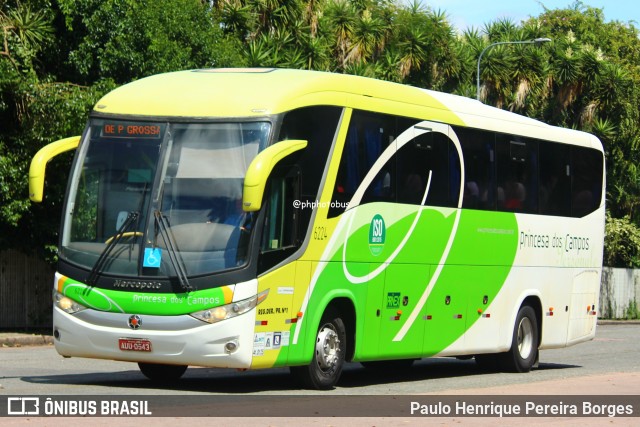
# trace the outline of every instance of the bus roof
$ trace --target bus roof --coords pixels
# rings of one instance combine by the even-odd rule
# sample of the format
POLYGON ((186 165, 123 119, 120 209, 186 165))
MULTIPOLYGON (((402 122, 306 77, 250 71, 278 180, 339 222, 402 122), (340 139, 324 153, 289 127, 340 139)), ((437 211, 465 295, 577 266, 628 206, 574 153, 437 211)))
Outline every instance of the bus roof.
POLYGON ((551 126, 539 121, 483 104, 477 100, 364 77, 315 71, 265 68, 244 68, 228 69, 222 68, 181 71, 150 76, 122 86, 104 96, 94 107, 94 111, 101 114, 126 115, 145 117, 219 118, 224 117, 263 117, 310 105, 333 105, 363 109, 443 122, 451 124, 564 142, 602 149, 600 142, 593 136, 585 133, 551 126))

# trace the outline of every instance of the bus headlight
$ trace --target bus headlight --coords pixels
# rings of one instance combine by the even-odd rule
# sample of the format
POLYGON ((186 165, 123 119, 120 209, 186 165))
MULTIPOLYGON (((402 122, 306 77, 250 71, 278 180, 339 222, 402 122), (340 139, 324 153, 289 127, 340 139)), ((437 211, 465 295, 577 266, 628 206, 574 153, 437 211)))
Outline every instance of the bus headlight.
POLYGON ((54 291, 53 301, 54 305, 63 311, 69 314, 74 314, 80 311, 87 309, 88 308, 80 304, 66 296, 56 291, 54 291))
POLYGON ((192 313, 190 315, 195 318, 208 323, 214 323, 244 314, 254 308, 266 299, 269 291, 268 289, 250 298, 240 301, 213 308, 208 309, 192 313))

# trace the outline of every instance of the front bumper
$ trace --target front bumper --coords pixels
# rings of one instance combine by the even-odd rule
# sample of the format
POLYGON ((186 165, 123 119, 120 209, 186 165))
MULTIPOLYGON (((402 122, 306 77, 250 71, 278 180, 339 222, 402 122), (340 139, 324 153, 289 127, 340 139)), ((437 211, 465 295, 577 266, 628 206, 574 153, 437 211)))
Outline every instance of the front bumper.
POLYGON ((70 315, 54 306, 53 323, 55 348, 61 356, 95 358, 126 361, 231 368, 250 368, 252 359, 255 322, 255 308, 245 314, 213 324, 208 324, 187 315, 165 316, 141 315, 141 323, 138 329, 131 329, 128 325, 130 314, 101 312, 89 309, 70 315), (151 351, 124 351, 119 349, 119 342, 122 338, 150 340, 151 344, 151 351), (226 345, 234 341, 238 348, 231 352, 227 350, 226 345))

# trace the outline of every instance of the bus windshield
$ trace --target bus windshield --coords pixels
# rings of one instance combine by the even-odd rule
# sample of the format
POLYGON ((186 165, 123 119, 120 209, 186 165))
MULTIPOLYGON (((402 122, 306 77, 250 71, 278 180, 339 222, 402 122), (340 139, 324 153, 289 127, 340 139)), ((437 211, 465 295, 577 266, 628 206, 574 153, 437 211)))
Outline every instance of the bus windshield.
POLYGON ((247 262, 247 248, 252 222, 252 217, 241 209, 243 178, 251 161, 267 144, 271 127, 268 122, 182 123, 158 123, 100 119, 93 119, 82 143, 73 174, 65 215, 59 256, 64 260, 92 270, 92 274, 165 277, 178 275, 177 261, 187 275, 202 275, 241 266, 247 262))

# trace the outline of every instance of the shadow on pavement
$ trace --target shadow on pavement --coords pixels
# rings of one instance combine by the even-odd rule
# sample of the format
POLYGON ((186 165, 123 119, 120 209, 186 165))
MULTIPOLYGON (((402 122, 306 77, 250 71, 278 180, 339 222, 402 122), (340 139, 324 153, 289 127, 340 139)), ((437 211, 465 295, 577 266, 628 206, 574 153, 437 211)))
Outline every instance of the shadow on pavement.
MULTIPOLYGON (((236 394, 298 390, 301 388, 286 368, 280 368, 240 372, 229 369, 205 368, 190 368, 180 380, 164 383, 153 382, 145 378, 137 369, 110 373, 91 373, 21 377, 22 381, 39 384, 87 385, 122 388, 136 390, 144 389, 183 392, 236 394)), ((384 384, 417 382, 432 379, 463 377, 474 377, 486 375, 503 375, 505 374, 480 370, 474 360, 460 360, 453 358, 433 358, 416 361, 411 368, 405 368, 397 370, 377 370, 365 369, 358 363, 347 363, 337 388, 359 388, 384 384)), ((579 368, 581 366, 555 363, 540 363, 538 371, 579 368)))

